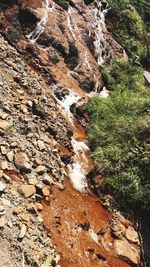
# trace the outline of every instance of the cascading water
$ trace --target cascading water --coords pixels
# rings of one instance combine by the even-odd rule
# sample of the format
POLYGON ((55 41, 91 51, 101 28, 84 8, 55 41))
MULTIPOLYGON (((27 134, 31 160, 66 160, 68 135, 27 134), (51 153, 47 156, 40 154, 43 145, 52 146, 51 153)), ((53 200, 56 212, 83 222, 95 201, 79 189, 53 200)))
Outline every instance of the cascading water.
POLYGON ((49 7, 49 2, 48 0, 44 0, 45 13, 43 17, 37 24, 35 28, 31 33, 27 35, 27 38, 30 39, 31 42, 35 43, 38 39, 45 29, 48 17, 48 12, 52 10, 51 9, 54 7, 50 8, 49 7))
MULTIPOLYGON (((91 22, 90 24, 93 29, 95 33, 95 39, 94 43, 96 58, 97 56, 97 61, 99 65, 103 64, 105 61, 105 56, 106 58, 105 51, 105 44, 106 42, 104 32, 106 32, 105 20, 105 16, 108 10, 107 6, 106 4, 106 9, 103 9, 103 6, 101 2, 99 1, 95 1, 95 3, 96 7, 93 9, 91 9, 91 22)), ((90 32, 89 33, 90 35, 90 32)))
POLYGON ((71 14, 75 12, 73 8, 70 6, 69 5, 68 10, 66 13, 67 19, 68 27, 74 39, 77 40, 77 38, 75 32, 75 31, 77 27, 73 20, 71 16, 71 14), (75 26, 72 26, 73 25, 75 26))
POLYGON ((88 67, 90 70, 91 68, 88 57, 87 52, 87 50, 84 55, 84 58, 83 65, 88 67))
MULTIPOLYGON (((87 153, 89 149, 87 145, 82 141, 77 141, 73 135, 71 142, 74 152, 74 162, 68 166, 69 176, 74 188, 79 191, 85 193, 88 187, 86 179, 86 176, 88 172, 88 164, 87 153)), ((69 122, 72 128, 74 128, 74 119, 72 114, 70 111, 70 107, 74 104, 78 102, 81 98, 80 96, 72 92, 70 92, 61 100, 60 100, 55 97, 57 101, 57 102, 61 107, 62 112, 69 122)))

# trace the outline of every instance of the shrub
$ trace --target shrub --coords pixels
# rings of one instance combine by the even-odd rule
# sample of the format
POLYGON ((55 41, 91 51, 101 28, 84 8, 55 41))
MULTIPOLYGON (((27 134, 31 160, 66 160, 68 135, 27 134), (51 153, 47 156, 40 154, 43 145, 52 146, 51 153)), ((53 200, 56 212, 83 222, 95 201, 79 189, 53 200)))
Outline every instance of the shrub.
POLYGON ((150 104, 149 98, 150 96, 149 88, 145 87, 142 68, 127 61, 119 59, 112 62, 111 68, 103 67, 103 75, 107 82, 107 88, 111 90, 110 96, 106 99, 95 97, 90 100, 85 109, 89 112, 91 120, 91 124, 88 135, 94 159, 95 165, 100 174, 105 176, 104 182, 106 189, 111 187, 114 191, 116 197, 124 200, 124 203, 141 206, 145 208, 149 208, 150 202, 150 187, 148 174, 150 170, 149 163, 149 126, 150 104))
POLYGON ((114 17, 116 22, 114 26, 113 32, 115 37, 119 43, 123 46, 131 60, 138 62, 141 62, 146 65, 148 65, 146 60, 146 56, 147 58, 149 54, 149 40, 150 34, 149 30, 150 26, 149 21, 149 16, 148 16, 150 9, 150 5, 148 2, 147 4, 145 0, 140 1, 134 0, 108 0, 109 3, 111 7, 110 11, 108 13, 108 17, 114 17), (144 61, 143 58, 143 54, 144 56, 144 61))
POLYGON ((56 4, 57 4, 63 8, 64 10, 68 10, 68 1, 66 0, 54 0, 56 4))

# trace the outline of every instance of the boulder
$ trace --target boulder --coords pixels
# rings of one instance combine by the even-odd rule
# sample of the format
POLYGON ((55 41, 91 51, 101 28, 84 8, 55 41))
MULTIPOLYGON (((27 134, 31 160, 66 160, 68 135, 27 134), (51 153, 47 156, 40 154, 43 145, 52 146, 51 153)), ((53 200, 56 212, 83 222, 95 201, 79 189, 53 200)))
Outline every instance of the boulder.
POLYGON ((116 252, 118 255, 119 256, 125 261, 130 264, 137 266, 140 260, 140 257, 138 249, 133 245, 132 245, 126 240, 116 240, 114 243, 114 247, 116 251, 116 252))
POLYGON ((134 227, 133 229, 130 225, 126 231, 125 237, 127 238, 129 242, 134 243, 138 243, 139 245, 139 239, 138 234, 134 229, 134 227))

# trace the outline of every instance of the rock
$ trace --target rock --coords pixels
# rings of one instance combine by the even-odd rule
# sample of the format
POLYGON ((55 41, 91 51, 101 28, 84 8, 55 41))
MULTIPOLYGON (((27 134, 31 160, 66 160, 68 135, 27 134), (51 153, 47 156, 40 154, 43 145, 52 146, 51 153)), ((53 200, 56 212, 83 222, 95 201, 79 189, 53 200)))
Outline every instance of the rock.
POLYGON ((27 208, 26 206, 27 211, 28 211, 35 214, 36 213, 37 213, 35 206, 33 203, 28 203, 27 208))
POLYGON ((1 146, 0 148, 1 152, 2 155, 6 155, 7 154, 7 150, 5 146, 1 146))
POLYGON ((43 209, 43 205, 41 203, 37 203, 36 206, 38 211, 42 211, 43 209))
POLYGON ((14 158, 14 153, 15 152, 12 151, 8 152, 6 156, 9 162, 12 162, 14 158))
POLYGON ((2 176, 6 183, 8 183, 12 180, 11 179, 8 175, 7 176, 4 172, 2 176))
POLYGON ((37 143, 40 150, 41 151, 45 150, 45 145, 43 141, 42 140, 38 140, 37 143))
POLYGON ((128 263, 131 264, 133 264, 137 266, 140 260, 140 257, 138 249, 136 248, 132 245, 126 240, 116 240, 114 243, 114 247, 116 251, 116 252, 118 255, 119 256, 128 263))
POLYGON ((59 190, 63 190, 64 188, 63 184, 61 183, 56 182, 54 183, 59 190))
POLYGON ((1 164, 1 169, 4 170, 8 169, 8 165, 7 161, 2 161, 1 164))
POLYGON ((11 127, 12 125, 8 122, 5 120, 0 120, 0 129, 4 131, 8 131, 11 127))
POLYGON ((36 191, 34 186, 32 185, 22 185, 22 186, 18 188, 18 192, 24 196, 26 198, 31 197, 36 191))
POLYGON ((17 168, 18 169, 23 172, 27 172, 25 173, 31 172, 31 165, 29 164, 29 160, 27 156, 24 152, 20 152, 16 154, 15 157, 15 164, 17 168))
POLYGON ((136 243, 140 244, 139 243, 139 239, 138 234, 130 225, 126 231, 125 237, 127 238, 129 242, 136 243))
POLYGON ((34 161, 36 165, 42 165, 43 162, 41 162, 43 161, 37 158, 35 158, 34 161))
POLYGON ((6 212, 5 213, 5 209, 1 204, 0 207, 0 216, 4 215, 6 212))
POLYGON ((49 189, 47 187, 43 187, 42 190, 42 192, 43 196, 48 197, 50 194, 49 189))
POLYGON ((40 165, 36 168, 36 172, 41 175, 45 173, 46 171, 46 167, 42 165, 40 165))
POLYGON ((57 265, 60 260, 60 256, 58 255, 56 255, 55 259, 54 259, 56 263, 57 265))
POLYGON ((25 213, 21 213, 20 216, 20 217, 23 221, 28 222, 30 221, 30 216, 29 215, 25 213))
POLYGON ((42 180, 43 183, 47 185, 54 184, 53 178, 48 175, 49 174, 44 174, 44 178, 42 180))
POLYGON ((21 228, 21 230, 18 237, 19 239, 23 239, 25 236, 27 231, 27 227, 24 223, 21 228))
POLYGON ((0 170, 0 180, 3 176, 3 174, 4 174, 2 170, 0 170))
POLYGON ((0 118, 4 120, 8 117, 8 114, 4 112, 3 113, 0 109, 0 118))
POLYGON ((28 181, 29 184, 32 185, 36 185, 38 181, 36 178, 29 178, 28 181))
POLYGON ((3 229, 6 223, 5 219, 6 218, 2 217, 0 219, 0 230, 2 227, 3 229))
POLYGON ((13 213, 18 215, 19 214, 24 211, 24 208, 20 206, 21 207, 16 207, 13 209, 13 213))
POLYGON ((0 181, 0 193, 1 193, 5 190, 6 186, 5 184, 0 181))

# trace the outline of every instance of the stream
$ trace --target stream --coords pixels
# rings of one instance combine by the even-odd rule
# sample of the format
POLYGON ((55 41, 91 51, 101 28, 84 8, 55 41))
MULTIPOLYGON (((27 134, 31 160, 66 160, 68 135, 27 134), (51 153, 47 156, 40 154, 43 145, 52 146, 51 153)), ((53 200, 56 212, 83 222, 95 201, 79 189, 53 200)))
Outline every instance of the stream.
MULTIPOLYGON (((78 130, 76 126, 76 121, 70 110, 71 106, 78 103, 82 97, 73 91, 72 87, 68 93, 60 100, 53 94, 57 102, 59 108, 67 121, 73 132, 71 143, 74 154, 72 161, 67 167, 67 174, 68 176, 64 182, 65 190, 60 192, 57 188, 53 188, 53 198, 49 206, 45 204, 43 213, 45 225, 50 229, 51 229, 50 234, 54 243, 58 248, 61 255, 61 266, 84 267, 90 267, 105 266, 100 264, 107 259, 107 263, 111 266, 120 267, 126 267, 130 266, 115 257, 111 247, 113 241, 108 232, 109 224, 109 215, 95 196, 89 194, 89 191, 86 177, 93 167, 91 163, 90 152, 85 136, 81 141, 77 137, 78 130), (99 237, 98 233, 101 229, 105 229, 103 237, 99 237), (72 187, 68 181, 70 179, 72 187), (59 220, 59 224, 55 222, 59 220), (94 254, 96 258, 92 258, 94 254), (99 255, 103 255, 102 259, 99 255), (86 231, 83 229, 86 227, 86 231)), ((91 24, 95 32, 94 46, 98 65, 104 64, 106 58, 105 47, 105 37, 103 32, 105 31, 105 16, 109 7, 106 6, 104 10, 101 2, 95 1, 93 9, 91 8, 91 14, 92 19, 91 24)), ((33 44, 35 43, 45 29, 48 17, 48 12, 52 12, 53 7, 49 9, 49 2, 47 0, 44 2, 45 14, 41 20, 37 24, 34 30, 27 36, 33 44)), ((68 26, 75 41, 76 41, 80 33, 76 24, 71 16, 75 10, 71 6, 66 13, 68 26)), ((109 91, 104 87, 100 93, 98 90, 98 86, 96 86, 95 93, 101 97, 106 98, 109 96, 109 91)), ((83 66, 84 65, 90 68, 90 64, 88 60, 88 55, 85 50, 83 66)), ((144 237, 146 236, 141 228, 141 235, 144 237)), ((145 222, 141 221, 141 225, 145 222)), ((90 97, 86 94, 88 99, 90 97)), ((143 244, 145 252, 145 245, 143 244)))

